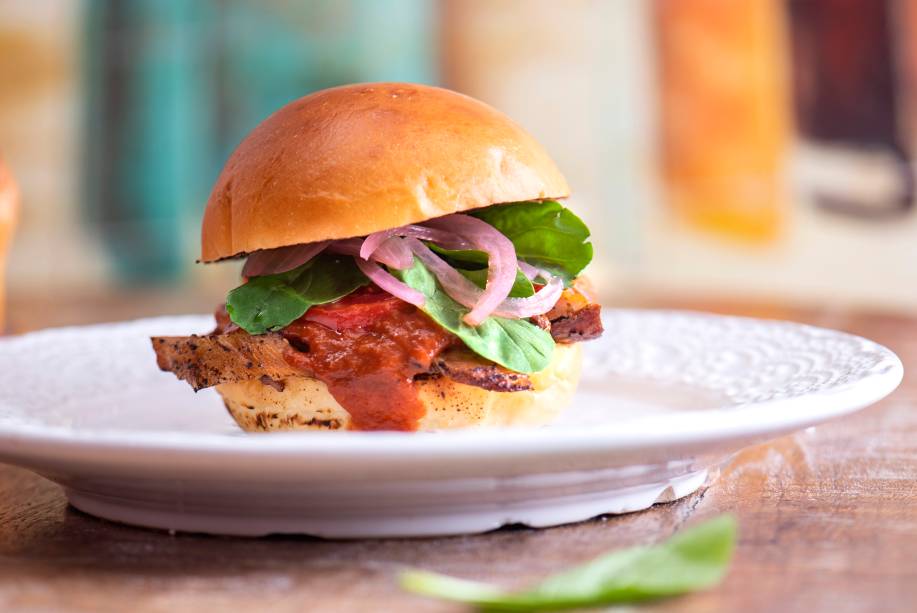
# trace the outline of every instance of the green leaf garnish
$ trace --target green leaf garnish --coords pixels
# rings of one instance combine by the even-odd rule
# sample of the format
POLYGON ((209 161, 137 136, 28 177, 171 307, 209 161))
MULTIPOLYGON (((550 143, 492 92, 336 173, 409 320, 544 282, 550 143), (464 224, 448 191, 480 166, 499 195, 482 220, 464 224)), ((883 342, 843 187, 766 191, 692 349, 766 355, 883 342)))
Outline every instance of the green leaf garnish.
POLYGON ((311 306, 331 302, 349 294, 369 281, 358 268, 351 257, 331 254, 321 254, 299 267, 284 273, 255 277, 228 293, 226 308, 232 321, 251 334, 260 334, 285 327, 303 315, 311 306))
MULTIPOLYGON (((508 296, 515 298, 522 298, 529 297, 535 294, 534 287, 532 283, 518 268, 514 284, 508 296)), ((486 287, 487 269, 466 270, 462 269, 456 269, 461 274, 473 282, 482 289, 486 287)))
POLYGON ((408 285, 424 294, 426 301, 422 310, 440 325, 460 338, 472 351, 485 358, 516 372, 528 373, 537 372, 547 367, 551 360, 555 344, 550 334, 526 320, 491 316, 477 326, 470 326, 461 320, 469 311, 446 294, 435 277, 416 257, 411 267, 401 271, 393 270, 392 273, 408 285))
POLYGON ((714 586, 725 576, 734 549, 737 529, 733 516, 724 515, 679 533, 659 545, 632 548, 609 553, 590 562, 550 577, 530 589, 510 592, 489 584, 458 579, 440 574, 417 570, 408 571, 399 576, 403 589, 422 595, 470 604, 488 611, 539 611, 635 603, 683 594, 714 586))
POLYGON ((424 243, 432 250, 439 255, 448 263, 455 268, 468 269, 483 269, 487 267, 488 263, 488 257, 485 252, 477 250, 452 250, 443 248, 431 242, 424 243))
POLYGON ((590 262, 593 255, 592 243, 586 242, 591 233, 584 222, 571 211, 553 199, 536 202, 526 202, 495 206, 474 210, 466 213, 489 223, 513 242, 518 258, 560 276, 569 284, 590 262))

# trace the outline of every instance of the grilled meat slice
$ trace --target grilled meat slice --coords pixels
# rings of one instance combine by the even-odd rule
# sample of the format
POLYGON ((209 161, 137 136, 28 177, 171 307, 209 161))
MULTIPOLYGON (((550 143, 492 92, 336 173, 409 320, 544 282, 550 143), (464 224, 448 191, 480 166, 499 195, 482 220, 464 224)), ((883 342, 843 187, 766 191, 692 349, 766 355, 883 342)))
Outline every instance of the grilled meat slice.
POLYGON ((590 304, 583 308, 550 320, 550 332, 555 341, 559 343, 571 343, 589 340, 600 337, 603 332, 603 327, 601 319, 601 307, 597 304, 590 304))
POLYGON ((439 373, 457 382, 482 388, 486 390, 498 392, 514 392, 531 390, 533 386, 528 375, 511 371, 505 368, 483 359, 466 349, 462 348, 453 348, 443 353, 436 362, 434 371, 439 373))
POLYGON ((237 382, 265 377, 277 381, 292 376, 303 376, 302 372, 290 366, 284 358, 284 352, 293 350, 288 341, 279 334, 273 333, 255 336, 242 331, 202 336, 195 335, 183 337, 152 337, 152 344, 157 356, 157 364, 161 370, 173 372, 177 377, 186 381, 196 390, 224 383, 237 382))
POLYGON ((549 332, 551 331, 551 322, 546 314, 541 314, 530 317, 530 321, 537 326, 549 332))
MULTIPOLYGON (((217 312, 217 328, 211 335, 180 337, 154 337, 152 341, 160 369, 173 372, 177 377, 186 381, 196 390, 224 383, 261 379, 265 385, 279 386, 285 377, 312 375, 290 365, 285 356, 290 352, 308 351, 308 347, 293 346, 279 332, 252 336, 230 322, 222 306, 217 312)), ((533 389, 528 375, 513 372, 482 359, 463 347, 454 347, 435 358, 431 372, 420 376, 446 376, 458 382, 493 391, 512 392, 533 389)), ((571 343, 598 338, 603 332, 599 305, 592 303, 576 290, 568 289, 550 312, 532 319, 536 324, 549 331, 557 343, 571 343)))
MULTIPOLYGON (((186 381, 196 390, 220 384, 257 379, 276 388, 286 377, 311 375, 289 365, 284 356, 286 352, 298 350, 279 334, 250 335, 242 330, 229 333, 182 337, 154 337, 152 341, 160 369, 173 372, 177 377, 186 381)), ((430 373, 423 376, 445 376, 459 382, 493 391, 508 392, 531 390, 531 383, 527 375, 513 372, 482 359, 465 349, 452 349, 437 358, 430 373)))
MULTIPOLYGON (((173 372, 177 377, 186 381, 196 390, 224 383, 259 379, 265 384, 277 387, 285 377, 309 375, 288 365, 284 358, 285 352, 294 350, 282 336, 274 333, 255 336, 242 332, 203 336, 175 337, 154 337, 152 341, 160 369, 173 372)), ((446 376, 458 382, 493 391, 510 392, 531 389, 531 383, 527 375, 510 371, 481 359, 466 350, 448 351, 436 361, 431 376, 446 376)))
POLYGON ((601 307, 575 288, 568 288, 562 293, 561 297, 552 309, 547 313, 530 318, 534 324, 551 333, 555 341, 559 343, 570 343, 590 340, 600 337, 603 332, 603 326, 601 320, 601 307))

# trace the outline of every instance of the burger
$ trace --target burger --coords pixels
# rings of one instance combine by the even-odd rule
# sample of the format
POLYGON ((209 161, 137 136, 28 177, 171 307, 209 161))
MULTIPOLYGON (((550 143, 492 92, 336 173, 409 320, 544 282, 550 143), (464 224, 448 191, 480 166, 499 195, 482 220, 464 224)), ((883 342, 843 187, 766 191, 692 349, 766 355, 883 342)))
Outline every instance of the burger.
POLYGON ((158 364, 198 390, 214 386, 234 419, 246 431, 302 430, 433 430, 478 426, 539 425, 551 421, 568 405, 580 375, 580 343, 602 334, 600 312, 580 274, 592 258, 589 228, 561 202, 569 195, 568 183, 536 140, 506 116, 477 100, 445 89, 405 83, 349 85, 320 91, 286 105, 255 128, 232 154, 214 186, 203 217, 201 263, 245 258, 240 283, 217 310, 211 334, 152 338, 158 364))

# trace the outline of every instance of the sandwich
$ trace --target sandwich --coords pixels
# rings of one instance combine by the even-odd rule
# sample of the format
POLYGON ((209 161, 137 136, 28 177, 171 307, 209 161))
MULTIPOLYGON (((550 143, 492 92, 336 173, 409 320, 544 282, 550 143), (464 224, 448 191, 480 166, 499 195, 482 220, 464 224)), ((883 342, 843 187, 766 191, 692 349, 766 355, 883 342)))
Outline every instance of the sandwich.
POLYGON ((158 365, 198 389, 215 387, 232 417, 246 431, 307 430, 434 430, 480 426, 542 425, 551 421, 569 404, 580 375, 580 343, 602 335, 601 312, 581 274, 592 258, 589 228, 561 202, 569 195, 568 182, 535 139, 504 115, 481 102, 446 89, 403 83, 346 85, 314 93, 284 106, 255 128, 230 156, 209 197, 203 218, 201 263, 245 258, 240 281, 217 310, 211 334, 151 338, 158 365))

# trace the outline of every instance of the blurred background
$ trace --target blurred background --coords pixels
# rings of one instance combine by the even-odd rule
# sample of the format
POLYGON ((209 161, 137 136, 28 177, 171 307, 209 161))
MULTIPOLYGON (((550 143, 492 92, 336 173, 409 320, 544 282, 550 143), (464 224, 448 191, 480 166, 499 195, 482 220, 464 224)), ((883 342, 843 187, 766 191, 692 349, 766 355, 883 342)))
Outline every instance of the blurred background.
POLYGON ((11 327, 211 309, 237 281, 239 264, 196 266, 200 215, 211 186, 230 151, 253 126, 281 105, 317 89, 357 81, 403 80, 443 85, 484 100, 515 118, 545 144, 575 189, 570 203, 593 228, 597 257, 590 273, 605 301, 612 304, 701 303, 720 300, 917 312, 917 223, 913 156, 917 138, 917 0, 308 0, 86 0, 3 0, 0 4, 0 151, 20 183, 22 207, 7 274, 11 327))

